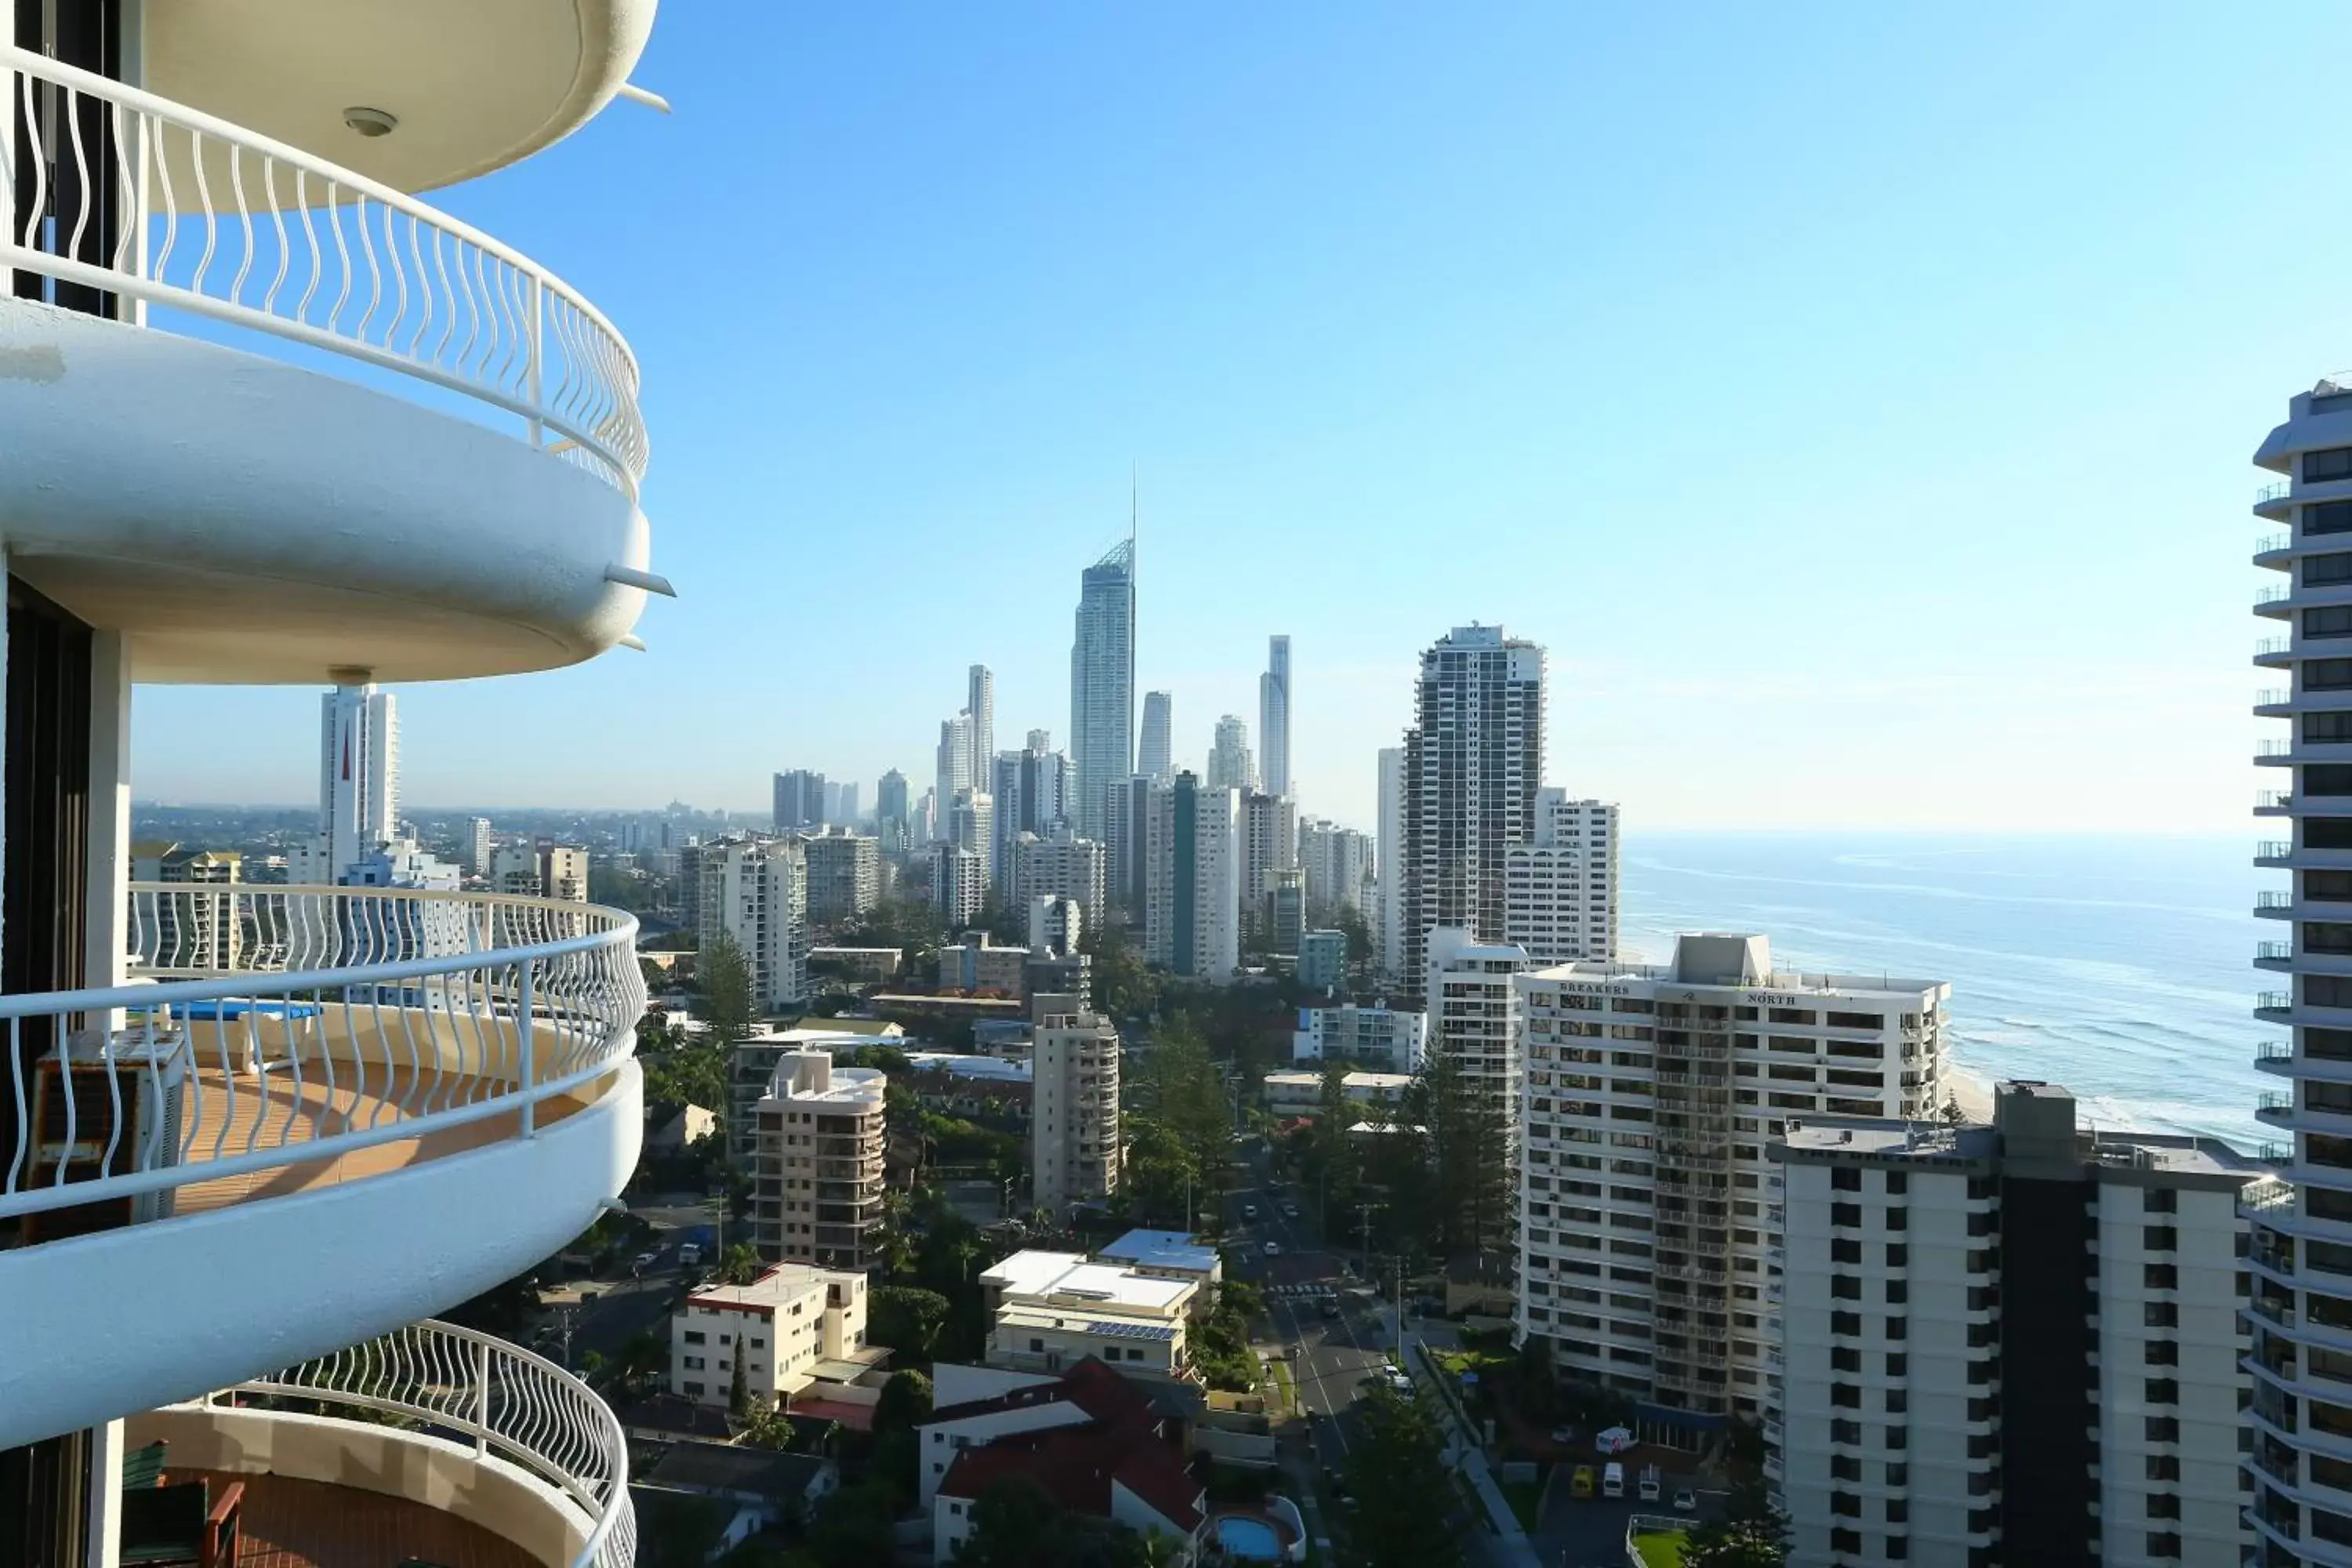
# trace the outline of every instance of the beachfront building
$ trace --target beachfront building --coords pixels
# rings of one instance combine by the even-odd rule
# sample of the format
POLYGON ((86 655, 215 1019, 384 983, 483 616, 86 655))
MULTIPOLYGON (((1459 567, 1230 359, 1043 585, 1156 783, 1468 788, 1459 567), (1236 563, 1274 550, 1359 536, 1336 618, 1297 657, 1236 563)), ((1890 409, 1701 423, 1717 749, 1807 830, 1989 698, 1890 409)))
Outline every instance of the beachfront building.
MULTIPOLYGON (((1780 1398, 1766 1420, 1766 1468, 1791 1526, 1790 1562, 1835 1568, 1962 1568, 1986 1562, 2237 1568, 2253 1543, 2239 1474, 2241 1414, 2250 1395, 2240 1193, 2273 1185, 2265 1165, 2217 1140, 2079 1126, 2074 1098, 2055 1085, 2001 1083, 1990 1121, 1959 1124, 1824 1115, 1792 1116, 1770 1152, 1780 1164, 1785 1265, 1765 1304, 1780 1317, 1780 1398)), ((2257 1411, 2259 1424, 2284 1415, 2276 1405, 2257 1411)))
POLYGON ((1695 1447, 1734 1414, 1759 1418, 1769 1405, 1779 1337, 1772 1300, 1782 1272, 1768 1184, 1775 1173, 1769 1148, 1794 1115, 1830 1114, 1926 1119, 1937 1110, 1948 988, 1943 982, 1776 971, 1765 935, 1683 934, 1668 964, 1570 963, 1515 975, 1525 1087, 1521 1121, 1519 1333, 1545 1340, 1564 1375, 1600 1383, 1640 1401, 1648 1436, 1695 1447))
POLYGON ((1505 860, 1507 896, 1505 938, 1525 949, 1537 964, 1612 961, 1617 956, 1620 864, 1619 808, 1612 803, 1589 799, 1570 800, 1563 788, 1546 787, 1538 792, 1533 840, 1507 847, 1505 860))
MULTIPOLYGON (((399 830, 391 689, 579 666, 635 637, 660 536, 638 505, 649 447, 635 354, 591 300, 503 235, 500 200, 470 182, 545 154, 527 228, 586 239, 615 208, 613 174, 662 122, 625 106, 592 137, 574 137, 627 89, 656 12, 640 0, 509 6, 34 2, 0 10, 0 514, 6 525, 0 980, 11 1010, 0 1079, 0 1563, 78 1567, 279 1557, 311 1562, 565 1563, 625 1555, 636 1534, 619 1422, 595 1393, 550 1360, 433 1319, 551 1257, 614 1203, 637 1158, 645 1117, 634 1030, 646 1003, 633 916, 585 902, 468 890, 399 830), (286 882, 133 880, 131 758, 162 750, 133 690, 140 686, 327 686, 317 839, 290 844, 286 882), (415 194, 447 187, 465 221, 415 194)), ((210 732, 222 754, 293 756, 311 742, 303 699, 210 732)))
POLYGON ((1318 1062, 1335 1058, 1373 1069, 1412 1074, 1420 1071, 1426 1055, 1428 1021, 1423 1013, 1389 1009, 1385 1005, 1368 1006, 1346 1005, 1301 1008, 1293 1038, 1293 1062, 1318 1062))

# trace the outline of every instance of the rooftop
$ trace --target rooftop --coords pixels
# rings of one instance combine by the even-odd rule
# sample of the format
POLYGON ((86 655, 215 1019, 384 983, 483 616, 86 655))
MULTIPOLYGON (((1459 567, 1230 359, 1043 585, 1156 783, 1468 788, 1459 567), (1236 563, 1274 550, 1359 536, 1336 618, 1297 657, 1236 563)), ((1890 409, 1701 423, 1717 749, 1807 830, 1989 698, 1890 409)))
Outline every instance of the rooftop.
POLYGON ((680 1440, 660 1453, 634 1479, 634 1484, 649 1488, 707 1493, 745 1493, 779 1500, 804 1495, 814 1478, 831 1467, 831 1461, 814 1455, 783 1452, 710 1441, 680 1440))
POLYGON ((951 1498, 978 1498, 993 1481, 1013 1473, 1031 1476, 1067 1510, 1098 1520, 1111 1517, 1113 1483, 1136 1496, 1186 1535, 1200 1528, 1204 1495, 1199 1482, 1187 1472, 1177 1445, 1160 1434, 1161 1416, 1142 1389, 1090 1356, 1064 1373, 1055 1396, 1076 1405, 1092 1418, 1085 1425, 1003 1436, 988 1445, 963 1449, 940 1482, 940 1492, 951 1498))
POLYGON ((803 1104, 836 1105, 845 1110, 873 1110, 881 1108, 887 1089, 887 1076, 879 1069, 835 1066, 827 1051, 802 1048, 785 1052, 777 1058, 766 1098, 803 1104))
POLYGON ((918 1051, 907 1053, 908 1062, 918 1071, 939 1071, 953 1077, 1028 1083, 1034 1079, 1030 1064, 992 1056, 945 1052, 918 1051))
MULTIPOLYGON (((1349 1071, 1344 1076, 1343 1082, 1345 1089, 1363 1093, 1399 1092, 1413 1081, 1413 1075, 1375 1071, 1349 1071)), ((1321 1072, 1305 1069, 1274 1071, 1265 1074, 1263 1081, 1268 1086, 1319 1088, 1324 1076, 1321 1072)))
POLYGON ((1139 1267, 1209 1274, 1216 1269, 1220 1260, 1214 1247, 1196 1244, 1187 1233, 1138 1228, 1126 1233, 1100 1249, 1099 1256, 1106 1259, 1139 1267))
POLYGON ((695 1290, 688 1297, 688 1305, 724 1310, 772 1310, 780 1305, 787 1305, 813 1291, 824 1292, 832 1281, 846 1279, 862 1279, 863 1274, 846 1274, 792 1262, 772 1266, 768 1272, 748 1285, 715 1285, 695 1290))
POLYGON ((1006 1299, 1037 1302, 1079 1300, 1089 1306, 1162 1315, 1179 1307, 1197 1288, 1193 1282, 1137 1274, 1123 1264, 1091 1261, 1082 1255, 1030 1249, 1014 1253, 982 1274, 982 1283, 1000 1288, 1006 1299))

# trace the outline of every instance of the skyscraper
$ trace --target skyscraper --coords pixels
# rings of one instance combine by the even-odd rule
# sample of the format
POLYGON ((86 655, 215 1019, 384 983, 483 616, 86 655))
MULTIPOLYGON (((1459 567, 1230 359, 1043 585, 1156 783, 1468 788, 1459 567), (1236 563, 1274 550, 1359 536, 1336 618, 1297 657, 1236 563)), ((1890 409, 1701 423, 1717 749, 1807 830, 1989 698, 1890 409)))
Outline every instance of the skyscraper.
POLYGON ((1148 961, 1175 974, 1225 983, 1238 966, 1241 916, 1242 820, 1238 795, 1233 790, 1204 787, 1190 772, 1180 772, 1168 785, 1152 790, 1148 832, 1146 948, 1148 961))
POLYGON ((824 775, 803 769, 774 773, 772 788, 772 827, 781 833, 823 826, 827 819, 825 797, 826 784, 824 775))
POLYGON ((1500 626, 1457 627, 1423 654, 1415 701, 1415 725, 1404 734, 1400 974, 1412 983, 1423 978, 1426 935, 1433 926, 1462 928, 1481 941, 1500 942, 1507 931, 1507 849, 1532 840, 1543 759, 1543 649, 1528 640, 1506 638, 1500 626))
POLYGON ((945 839, 947 816, 959 791, 986 788, 986 779, 975 777, 971 770, 971 716, 967 710, 941 722, 936 758, 936 781, 933 800, 933 834, 936 838, 945 839))
POLYGON ((1260 679, 1260 716, 1259 735, 1261 773, 1265 793, 1276 795, 1291 795, 1290 756, 1291 671, 1290 641, 1288 635, 1274 635, 1269 639, 1268 668, 1260 679))
POLYGON ((989 764, 994 754, 993 732, 993 679, 992 671, 984 665, 973 664, 968 670, 968 699, 965 710, 971 720, 971 743, 969 778, 972 788, 987 788, 989 764))
POLYGON ((2254 1015, 2285 1037, 2262 1045, 2255 1066, 2278 1083, 2256 1114, 2283 1136, 2282 1182, 2260 1184, 2242 1199, 2251 1218, 2252 1430, 2245 1464, 2260 1563, 2324 1563, 2341 1558, 2352 1523, 2352 1470, 2340 1438, 2352 1401, 2323 1402, 2314 1390, 2341 1385, 2344 1323, 2352 1322, 2352 614, 2344 588, 2352 574, 2352 447, 2345 432, 2352 377, 2330 378, 2291 398, 2287 419, 2267 435, 2252 461, 2281 478, 2256 494, 2254 514, 2288 531, 2260 542, 2254 563, 2281 575, 2255 599, 2253 613, 2268 620, 2253 662, 2286 683, 2258 697, 2254 712, 2289 726, 2261 743, 2255 762, 2272 771, 2254 808, 2285 836, 2258 844, 2255 864, 2286 871, 2285 887, 2259 891, 2254 913, 2273 923, 2254 961, 2282 988, 2257 995, 2254 1015))
POLYGON ((1256 771, 1249 746, 1247 724, 1238 716, 1229 714, 1220 718, 1215 726, 1213 743, 1206 762, 1206 787, 1249 791, 1256 788, 1256 771))
POLYGON ((1081 600, 1076 613, 1071 664, 1071 747, 1078 801, 1076 816, 1082 836, 1101 838, 1110 784, 1133 772, 1136 545, 1131 525, 1130 536, 1082 573, 1081 600))
POLYGON ((912 814, 908 780, 898 769, 890 769, 882 775, 877 784, 876 831, 885 851, 904 854, 912 845, 912 814))
POLYGON ((1152 778, 1164 780, 1171 771, 1172 697, 1166 691, 1146 692, 1143 704, 1141 732, 1137 765, 1137 772, 1152 778))
POLYGON ((1611 961, 1617 957, 1619 856, 1618 807, 1610 802, 1569 799, 1564 789, 1548 786, 1538 792, 1533 842, 1508 847, 1506 858, 1507 894, 1505 938, 1524 949, 1536 964, 1611 961))
POLYGON ((995 798, 995 874, 1000 879, 1009 875, 1011 847, 1024 832, 1045 838, 1067 819, 1071 807, 1071 763, 1064 754, 1052 751, 1048 731, 1028 731, 1024 750, 1002 752, 994 757, 988 779, 995 798))
POLYGON ((1392 981, 1403 974, 1403 939, 1404 752, 1402 747, 1390 747, 1378 752, 1376 879, 1378 890, 1375 934, 1381 973, 1392 981))
POLYGON ((397 714, 394 696, 362 679, 341 682, 321 699, 322 719, 319 831, 325 849, 328 879, 340 878, 347 868, 373 855, 397 835, 397 714))

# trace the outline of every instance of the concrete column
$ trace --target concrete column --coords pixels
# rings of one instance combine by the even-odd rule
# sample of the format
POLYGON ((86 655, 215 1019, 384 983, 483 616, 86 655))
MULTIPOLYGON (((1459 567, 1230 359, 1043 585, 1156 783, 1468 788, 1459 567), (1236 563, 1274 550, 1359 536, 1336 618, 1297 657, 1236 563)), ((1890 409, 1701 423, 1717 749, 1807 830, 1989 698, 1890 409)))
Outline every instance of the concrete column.
POLYGON ((84 1568, 119 1568, 121 1514, 122 1465, 125 1449, 125 1424, 119 1419, 89 1429, 89 1500, 84 1568))
POLYGON ((123 984, 127 978, 129 936, 126 885, 130 868, 131 797, 129 749, 131 695, 123 633, 100 630, 91 637, 89 825, 87 859, 85 984, 95 989, 123 984))

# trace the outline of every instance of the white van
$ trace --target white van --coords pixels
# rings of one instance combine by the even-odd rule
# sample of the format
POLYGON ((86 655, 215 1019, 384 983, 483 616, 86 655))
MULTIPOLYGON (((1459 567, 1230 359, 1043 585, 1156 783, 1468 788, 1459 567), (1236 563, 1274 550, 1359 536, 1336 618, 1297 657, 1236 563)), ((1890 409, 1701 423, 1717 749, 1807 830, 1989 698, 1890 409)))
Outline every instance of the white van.
POLYGON ((1605 1466, 1602 1476, 1601 1495, 1608 1499, 1622 1499, 1624 1494, 1624 1471, 1622 1463, 1612 1461, 1605 1466))
POLYGON ((1645 1502, 1656 1502, 1662 1496, 1661 1475, 1656 1465, 1643 1467, 1638 1480, 1638 1495, 1640 1500, 1645 1502))

